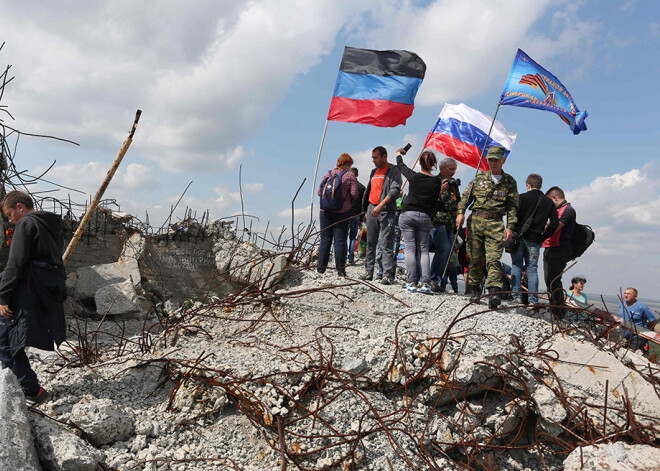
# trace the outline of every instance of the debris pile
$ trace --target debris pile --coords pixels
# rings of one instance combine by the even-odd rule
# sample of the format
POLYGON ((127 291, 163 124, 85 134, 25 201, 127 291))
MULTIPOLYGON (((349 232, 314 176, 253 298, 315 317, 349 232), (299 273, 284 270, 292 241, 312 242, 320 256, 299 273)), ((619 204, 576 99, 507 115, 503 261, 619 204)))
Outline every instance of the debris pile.
MULTIPOLYGON (((136 318, 129 316, 82 317, 71 311, 69 341, 57 356, 40 353, 31 361, 54 398, 31 417, 40 458, 64 462, 74 453, 87 464, 75 468, 47 467, 43 469, 126 469, 164 471, 215 469, 258 470, 302 469, 427 470, 453 469, 560 470, 611 459, 636 467, 641 461, 654 470, 660 437, 660 368, 636 353, 624 351, 608 326, 560 325, 507 304, 494 312, 459 295, 425 295, 355 280, 363 267, 348 267, 348 279, 318 274, 304 262, 310 257, 302 241, 290 252, 269 252, 239 240, 227 228, 212 244, 211 253, 218 269, 212 279, 217 287, 236 279, 243 283, 228 293, 201 301, 163 302, 136 318)), ((121 275, 146 299, 144 286, 151 283, 141 262, 151 242, 133 237, 131 257, 137 257, 141 284, 136 287, 134 276, 121 275)), ((75 290, 84 282, 78 269, 75 290)), ((89 273, 109 273, 97 267, 89 273)), ((185 277, 185 265, 178 270, 185 277)))

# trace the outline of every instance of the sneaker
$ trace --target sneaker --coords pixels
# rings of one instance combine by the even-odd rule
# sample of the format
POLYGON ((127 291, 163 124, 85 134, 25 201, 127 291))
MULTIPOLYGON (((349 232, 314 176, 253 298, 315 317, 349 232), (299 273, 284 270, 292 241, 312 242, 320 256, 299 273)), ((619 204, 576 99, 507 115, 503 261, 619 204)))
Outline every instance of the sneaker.
POLYGON ((433 291, 432 287, 427 283, 425 283, 419 288, 418 292, 426 294, 431 294, 433 291))
POLYGON ((392 285, 394 284, 394 280, 391 278, 387 277, 383 277, 381 281, 379 282, 383 285, 392 285))
POLYGON ((406 283, 404 286, 404 287, 407 291, 412 293, 416 292, 418 288, 418 284, 416 283, 406 283))
POLYGON ((51 397, 50 393, 41 386, 37 394, 33 396, 26 394, 26 402, 28 406, 33 408, 38 406, 48 401, 51 397))
POLYGON ((372 281, 373 279, 373 274, 367 273, 365 273, 360 276, 359 277, 360 280, 365 281, 372 281))
POLYGON ((512 304, 519 305, 523 304, 522 297, 518 296, 514 296, 512 300, 512 304))

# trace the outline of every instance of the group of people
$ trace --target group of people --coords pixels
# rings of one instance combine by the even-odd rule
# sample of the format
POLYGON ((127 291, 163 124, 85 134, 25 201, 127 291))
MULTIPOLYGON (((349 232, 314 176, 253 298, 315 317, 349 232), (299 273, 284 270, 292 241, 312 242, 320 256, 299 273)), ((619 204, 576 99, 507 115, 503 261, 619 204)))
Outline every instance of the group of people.
MULTIPOLYGON (((339 275, 344 277, 347 253, 353 257, 354 238, 347 251, 346 241, 349 224, 358 224, 364 215, 366 225, 366 249, 363 280, 373 281, 377 251, 382 252, 382 284, 394 284, 396 270, 396 249, 399 243, 395 228, 399 227, 405 244, 406 290, 413 292, 430 293, 441 289, 457 234, 465 234, 467 261, 466 294, 470 293, 470 302, 478 301, 485 289, 490 309, 500 306, 502 287, 502 254, 506 246, 511 255, 510 282, 514 303, 522 304, 524 292, 528 302, 538 309, 539 296, 538 261, 543 247, 543 276, 548 290, 551 314, 562 319, 578 308, 588 306, 583 290, 586 280, 583 276, 575 277, 569 290, 565 291, 562 284, 562 275, 573 256, 571 245, 576 224, 576 210, 566 201, 564 191, 556 185, 545 192, 541 191, 543 180, 540 174, 530 174, 526 180, 526 192, 519 194, 516 180, 502 170, 506 160, 506 148, 494 145, 489 148, 485 156, 490 170, 479 172, 460 195, 459 189, 460 181, 453 178, 457 167, 456 161, 448 157, 438 162, 434 153, 424 150, 419 157, 420 171, 413 171, 404 161, 406 149, 397 150, 396 166, 388 162, 387 150, 380 145, 372 150, 373 169, 365 190, 360 189, 355 174, 343 171, 353 166, 349 154, 342 154, 335 169, 328 172, 319 186, 318 194, 322 195, 332 177, 341 174, 343 205, 338 211, 321 211, 321 225, 318 272, 322 273, 326 270, 333 238, 335 242, 335 265, 339 275), (403 194, 402 176, 406 178, 410 188, 398 208, 397 201, 403 194), (429 245, 435 247, 435 254, 431 259, 429 245), (526 294, 521 282, 526 274, 526 294), (468 209, 472 212, 466 220, 465 215, 468 209), (431 173, 439 167, 438 175, 431 173)), ((642 310, 638 326, 653 327, 654 316, 642 310)), ((622 308, 625 319, 636 320, 631 310, 622 308)))

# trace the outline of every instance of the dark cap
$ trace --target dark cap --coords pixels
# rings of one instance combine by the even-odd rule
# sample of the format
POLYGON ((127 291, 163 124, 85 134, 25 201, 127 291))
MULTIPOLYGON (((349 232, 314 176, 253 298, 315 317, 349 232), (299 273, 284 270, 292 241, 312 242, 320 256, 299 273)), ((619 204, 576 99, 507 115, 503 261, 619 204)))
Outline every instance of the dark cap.
POLYGON ((501 146, 491 146, 488 150, 486 157, 488 159, 501 159, 505 158, 505 148, 501 146))

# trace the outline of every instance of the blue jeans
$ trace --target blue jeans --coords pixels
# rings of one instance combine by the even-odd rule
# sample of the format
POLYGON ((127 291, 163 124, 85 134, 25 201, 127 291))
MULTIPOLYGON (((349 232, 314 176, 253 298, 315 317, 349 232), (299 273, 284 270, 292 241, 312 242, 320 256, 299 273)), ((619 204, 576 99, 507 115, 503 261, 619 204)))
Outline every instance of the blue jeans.
POLYGON ((430 239, 435 248, 435 254, 431 263, 430 279, 440 284, 445 267, 450 256, 451 246, 453 241, 454 233, 447 230, 446 226, 442 225, 431 228, 430 239))
POLYGON ((429 257, 428 243, 429 245, 429 235, 431 227, 431 220, 429 215, 425 213, 417 211, 404 211, 399 218, 399 224, 404 237, 405 249, 405 260, 408 283, 416 283, 420 281, 427 284, 430 280, 429 257))
POLYGON ((353 216, 349 221, 349 225, 348 238, 349 241, 347 249, 347 257, 349 262, 353 262, 354 260, 355 245, 356 243, 361 215, 353 216))
POLYGON ((39 383, 35 373, 30 366, 28 358, 24 349, 17 352, 15 356, 12 358, 9 345, 9 338, 8 333, 9 329, 12 324, 12 320, 0 317, 0 359, 3 368, 9 368, 15 374, 22 389, 26 395, 36 395, 39 390, 39 383))
POLYGON ((540 244, 521 238, 519 247, 516 252, 511 254, 512 266, 511 272, 512 290, 515 296, 520 296, 521 290, 521 283, 523 264, 527 267, 529 302, 532 304, 538 304, 538 272, 538 262, 540 251, 540 244))
POLYGON ((318 272, 321 273, 325 272, 329 261, 331 247, 334 242, 335 266, 339 274, 345 274, 346 256, 346 244, 348 231, 349 217, 349 213, 337 213, 329 211, 320 211, 320 228, 321 226, 318 266, 318 272))

